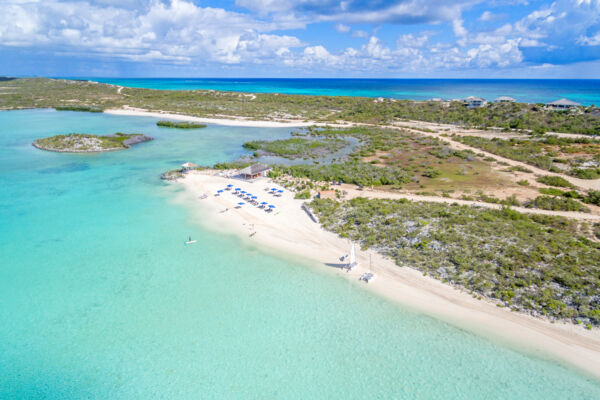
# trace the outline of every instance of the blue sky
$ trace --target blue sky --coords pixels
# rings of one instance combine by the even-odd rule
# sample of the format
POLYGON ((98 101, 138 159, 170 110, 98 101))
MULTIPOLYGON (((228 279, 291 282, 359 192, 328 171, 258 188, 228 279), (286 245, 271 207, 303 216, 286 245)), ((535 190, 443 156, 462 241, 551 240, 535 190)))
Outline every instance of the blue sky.
POLYGON ((525 0, 401 0, 397 1, 269 0, 228 0, 224 1, 172 0, 1 0, 0 25, 0 75, 31 76, 168 77, 379 77, 402 78, 600 78, 600 0, 565 0, 547 1, 525 0))

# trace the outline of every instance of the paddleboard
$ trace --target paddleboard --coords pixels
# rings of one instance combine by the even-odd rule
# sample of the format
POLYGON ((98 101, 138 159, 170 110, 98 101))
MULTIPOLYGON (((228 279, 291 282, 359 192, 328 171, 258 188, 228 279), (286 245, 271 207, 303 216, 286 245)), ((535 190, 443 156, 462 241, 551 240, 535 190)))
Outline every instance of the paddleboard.
POLYGON ((186 241, 185 244, 187 245, 188 244, 192 244, 198 242, 195 240, 191 240, 193 241, 186 241))

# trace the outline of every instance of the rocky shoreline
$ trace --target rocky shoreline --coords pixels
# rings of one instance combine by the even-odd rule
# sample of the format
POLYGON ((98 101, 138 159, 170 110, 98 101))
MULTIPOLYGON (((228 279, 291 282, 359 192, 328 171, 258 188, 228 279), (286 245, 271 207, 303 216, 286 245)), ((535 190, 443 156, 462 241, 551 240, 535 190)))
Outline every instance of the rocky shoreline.
POLYGON ((86 134, 77 134, 59 135, 47 138, 37 139, 31 144, 36 148, 42 150, 63 153, 96 153, 116 151, 127 149, 132 146, 141 143, 153 140, 155 138, 142 134, 126 134, 119 133, 115 134, 102 136, 86 134))

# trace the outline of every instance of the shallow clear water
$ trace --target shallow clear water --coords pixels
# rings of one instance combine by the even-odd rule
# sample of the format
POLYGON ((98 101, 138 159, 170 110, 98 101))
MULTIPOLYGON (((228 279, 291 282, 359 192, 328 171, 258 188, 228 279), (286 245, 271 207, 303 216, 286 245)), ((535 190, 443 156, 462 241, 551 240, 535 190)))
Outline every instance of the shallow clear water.
POLYGON ((295 260, 265 254, 231 236, 213 233, 201 227, 185 204, 172 202, 181 188, 161 182, 158 174, 187 160, 203 165, 243 155, 241 143, 249 139, 287 137, 289 130, 210 126, 202 131, 181 131, 156 128, 156 119, 41 110, 0 112, 0 399, 35 398, 54 399, 211 398, 344 398, 531 399, 600 398, 600 384, 556 364, 535 359, 390 303, 317 266, 298 264, 295 260), (29 145, 34 138, 75 131, 99 133, 144 132, 157 139, 122 152, 91 155, 58 154, 38 150, 29 145), (182 245, 189 234, 199 241, 194 247, 182 245))
POLYGON ((600 80, 526 79, 347 79, 237 78, 88 78, 95 81, 130 87, 170 90, 192 90, 205 89, 259 93, 276 93, 312 95, 382 97, 402 99, 425 100, 437 97, 447 99, 464 98, 468 96, 478 96, 491 100, 504 95, 510 96, 521 102, 549 102, 565 97, 585 105, 600 104, 600 80))

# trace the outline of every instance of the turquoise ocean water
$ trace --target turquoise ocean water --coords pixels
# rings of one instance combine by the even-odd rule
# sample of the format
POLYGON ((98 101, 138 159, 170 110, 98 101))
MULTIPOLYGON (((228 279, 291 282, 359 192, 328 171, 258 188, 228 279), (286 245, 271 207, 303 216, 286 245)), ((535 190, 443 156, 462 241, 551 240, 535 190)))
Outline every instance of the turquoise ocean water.
POLYGON ((243 151, 240 144, 249 139, 286 137, 290 130, 209 126, 206 130, 182 131, 156 128, 154 118, 35 110, 0 112, 0 399, 201 399, 405 398, 410 399, 600 399, 600 383, 552 362, 535 359, 383 300, 321 267, 263 253, 232 236, 214 233, 201 225, 186 203, 173 202, 182 188, 160 182, 158 174, 187 160, 202 164, 237 158, 243 151), (58 154, 38 150, 29 145, 34 138, 76 131, 99 133, 144 132, 157 138, 126 151, 91 155, 58 154), (195 246, 182 245, 188 234, 199 240, 195 246))
POLYGON ((260 93, 278 93, 312 95, 382 97, 402 99, 425 100, 437 97, 447 99, 463 98, 469 96, 479 96, 491 100, 503 95, 511 96, 520 102, 543 103, 565 97, 585 105, 600 105, 600 80, 582 80, 500 79, 312 79, 242 78, 87 78, 95 81, 130 87, 170 90, 187 90, 208 89, 224 91, 234 91, 260 93))

